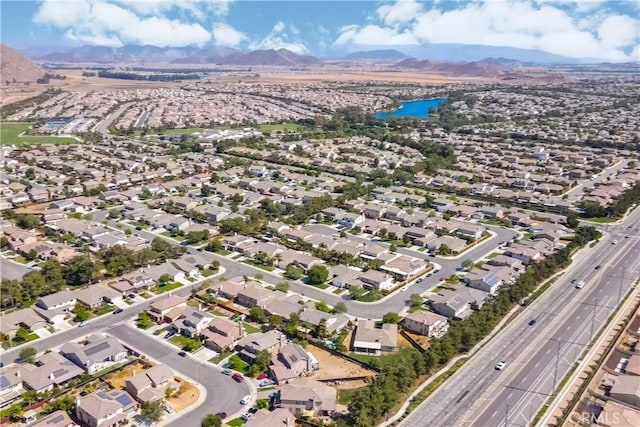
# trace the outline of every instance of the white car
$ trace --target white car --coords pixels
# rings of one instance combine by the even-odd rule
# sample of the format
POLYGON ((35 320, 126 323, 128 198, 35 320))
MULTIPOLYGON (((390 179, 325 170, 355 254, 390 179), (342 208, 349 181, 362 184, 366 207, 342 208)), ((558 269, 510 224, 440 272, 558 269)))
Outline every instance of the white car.
POLYGON ((250 413, 244 413, 239 417, 244 421, 248 421, 250 417, 251 419, 252 414, 250 413))
POLYGON ((247 395, 243 397, 240 402, 242 405, 246 405, 247 404, 251 401, 251 396, 249 395, 247 395))
POLYGON ((506 361, 500 361, 495 367, 495 369, 500 371, 503 370, 506 365, 506 361))
POLYGON ((402 286, 400 289, 401 292, 405 292, 408 288, 407 286, 402 286))
POLYGON ((615 245, 619 242, 617 240, 613 240, 612 243, 614 245, 615 245))
POLYGON ((165 404, 164 406, 163 404, 163 408, 168 414, 172 414, 175 412, 169 404, 165 404))
POLYGON ((577 282, 575 286, 578 289, 582 289, 584 287, 585 283, 582 279, 581 281, 577 282))

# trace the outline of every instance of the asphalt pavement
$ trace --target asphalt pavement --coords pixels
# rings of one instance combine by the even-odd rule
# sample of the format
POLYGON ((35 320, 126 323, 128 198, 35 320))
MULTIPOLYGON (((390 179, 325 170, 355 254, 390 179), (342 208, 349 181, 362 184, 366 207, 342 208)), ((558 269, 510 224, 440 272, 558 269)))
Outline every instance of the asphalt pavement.
POLYGON ((479 351, 442 386, 401 422, 400 426, 409 427, 433 426, 438 427, 473 426, 487 427, 528 426, 544 403, 553 393, 554 389, 589 344, 599 328, 603 326, 623 295, 630 289, 640 270, 640 239, 637 231, 627 226, 640 224, 640 209, 627 217, 622 224, 611 229, 611 234, 574 263, 568 272, 479 351), (574 279, 586 281, 583 289, 578 289, 570 282, 574 279), (499 361, 506 361, 506 367, 501 371, 493 369, 499 361), (535 325, 528 325, 535 318, 535 325))
POLYGON ((21 280, 23 276, 31 270, 30 268, 22 264, 17 263, 7 259, 3 257, 0 257, 0 275, 3 280, 21 280))

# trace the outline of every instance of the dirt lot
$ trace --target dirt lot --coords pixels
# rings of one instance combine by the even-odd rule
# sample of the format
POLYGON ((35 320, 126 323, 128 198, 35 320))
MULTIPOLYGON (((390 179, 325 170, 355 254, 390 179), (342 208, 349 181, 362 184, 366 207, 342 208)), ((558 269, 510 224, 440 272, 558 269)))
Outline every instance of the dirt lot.
POLYGON ((178 391, 173 396, 168 399, 168 402, 175 412, 179 412, 195 403, 199 397, 199 390, 194 386, 190 383, 178 378, 176 379, 181 381, 181 385, 178 391))
POLYGON ((371 376, 375 375, 375 372, 363 368, 345 359, 334 355, 315 346, 308 346, 307 350, 313 354, 319 362, 320 366, 320 370, 316 372, 313 378, 317 380, 326 379, 352 377, 371 376))
POLYGON ((142 372, 146 369, 140 361, 136 361, 136 362, 129 365, 124 368, 117 371, 109 374, 104 378, 113 388, 118 389, 124 389, 126 380, 133 376, 142 372))

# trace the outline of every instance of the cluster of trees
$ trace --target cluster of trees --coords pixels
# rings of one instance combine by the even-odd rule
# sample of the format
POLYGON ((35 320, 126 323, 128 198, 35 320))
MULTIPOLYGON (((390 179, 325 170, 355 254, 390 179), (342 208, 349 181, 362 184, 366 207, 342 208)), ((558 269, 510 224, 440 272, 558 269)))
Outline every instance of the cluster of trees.
POLYGON ((604 218, 602 217, 618 218, 624 215, 630 207, 640 202, 640 183, 636 183, 634 186, 629 188, 622 193, 617 199, 612 202, 609 206, 605 207, 596 202, 590 201, 581 202, 579 206, 583 211, 582 216, 586 218, 604 218))
POLYGON ((50 80, 66 80, 66 76, 65 75, 57 74, 46 73, 43 77, 36 80, 36 83, 41 84, 48 84, 50 80))
POLYGON ((0 118, 4 119, 14 114, 20 110, 24 108, 29 107, 35 105, 39 105, 49 99, 54 97, 59 94, 62 93, 62 89, 57 89, 49 88, 42 93, 36 96, 25 99, 5 105, 0 108, 0 118))
POLYGON ((142 266, 172 258, 176 258, 183 254, 186 248, 172 245, 161 238, 155 238, 150 246, 137 252, 122 246, 116 245, 97 253, 95 262, 89 255, 80 255, 73 258, 64 266, 54 259, 49 259, 40 264, 40 270, 31 271, 23 276, 22 281, 12 280, 1 280, 0 285, 0 307, 5 308, 30 306, 38 298, 59 291, 68 286, 74 287, 87 285, 98 279, 103 267, 108 276, 117 276, 142 266))
POLYGON ((170 81, 193 80, 201 79, 199 75, 194 73, 173 73, 151 74, 143 74, 122 72, 98 71, 98 77, 105 78, 109 78, 131 80, 161 81, 170 81))
MULTIPOLYGON (((396 405, 402 393, 414 384, 417 378, 448 363, 456 354, 466 352, 492 331, 498 322, 523 298, 529 295, 539 283, 570 263, 570 255, 576 249, 599 237, 599 232, 591 227, 579 227, 576 231, 576 236, 567 247, 530 266, 516 281, 512 286, 502 288, 494 300, 484 304, 481 309, 464 320, 452 322, 447 334, 440 338, 431 340, 429 348, 423 354, 412 348, 404 349, 399 358, 381 367, 381 373, 365 387, 354 394, 349 405, 350 418, 349 425, 363 427, 374 425, 396 405)), ((393 312, 385 316, 389 322, 396 320, 393 312)), ((379 364, 378 360, 372 358, 373 364, 379 364)))

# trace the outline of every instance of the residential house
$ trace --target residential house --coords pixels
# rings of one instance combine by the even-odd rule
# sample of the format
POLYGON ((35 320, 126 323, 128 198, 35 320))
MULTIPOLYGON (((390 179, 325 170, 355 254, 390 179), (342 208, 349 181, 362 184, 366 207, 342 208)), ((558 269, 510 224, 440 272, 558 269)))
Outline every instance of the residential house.
POLYGON ((480 309, 489 294, 473 288, 465 287, 456 289, 456 291, 443 291, 439 294, 434 295, 429 298, 433 309, 437 313, 450 318, 464 319, 470 315, 472 309, 480 309))
POLYGON ((256 412, 253 415, 244 425, 244 427, 272 427, 276 426, 281 427, 294 427, 295 423, 295 417, 288 409, 282 408, 275 408, 272 412, 265 409, 260 409, 256 412))
POLYGON ((365 287, 372 289, 379 290, 387 290, 393 287, 393 277, 385 272, 374 270, 368 270, 365 272, 361 273, 358 277, 359 280, 363 282, 365 287))
POLYGON ((286 337, 280 332, 276 330, 271 330, 269 331, 250 334, 241 339, 236 345, 236 349, 240 357, 247 362, 253 362, 257 353, 263 350, 272 350, 275 346, 287 344, 286 337))
POLYGON ((76 304, 77 300, 74 292, 68 291, 60 291, 53 294, 47 295, 42 297, 37 300, 36 305, 41 308, 45 310, 57 310, 59 309, 66 310, 70 307, 72 307, 76 304))
POLYGON ((330 415, 336 410, 337 394, 336 389, 318 381, 310 379, 299 379, 290 382, 281 387, 278 403, 279 406, 288 410, 295 414, 307 414, 315 416, 330 415))
POLYGON ((179 296, 170 294, 163 298, 152 302, 147 312, 157 323, 162 323, 173 320, 173 316, 167 316, 173 309, 180 309, 181 314, 181 309, 186 307, 186 298, 179 296))
POLYGON ((259 307, 264 308, 264 307, 268 301, 275 297, 275 293, 271 290, 264 288, 260 286, 248 286, 239 291, 236 298, 236 302, 241 305, 248 308, 255 307, 259 307))
POLYGON ((128 413, 136 409, 137 405, 136 401, 125 391, 121 390, 113 390, 109 391, 99 390, 84 396, 79 397, 76 401, 76 416, 83 427, 114 427, 118 426, 120 422, 126 419, 128 413))
POLYGON ((45 416, 34 423, 29 425, 29 427, 81 427, 73 421, 65 411, 61 410, 58 410, 54 412, 45 416))
POLYGON ((175 387, 174 376, 174 371, 166 365, 160 364, 152 367, 142 372, 127 379, 125 383, 125 391, 127 392, 139 402, 147 402, 164 400, 165 395, 165 391, 169 388, 175 387))
POLYGON ((637 376, 625 375, 620 375, 615 377, 614 382, 609 392, 610 397, 630 406, 637 409, 640 409, 640 382, 637 376))
POLYGON ((81 345, 75 342, 69 342, 64 344, 61 348, 61 353, 68 359, 85 370, 88 374, 92 374, 105 368, 113 363, 125 361, 127 354, 127 350, 115 339, 109 336, 98 334, 94 334, 87 336, 85 345, 81 345))
POLYGON ((270 377, 280 384, 284 382, 300 376, 307 376, 319 368, 317 360, 301 346, 293 343, 289 343, 279 348, 277 352, 272 359, 272 364, 269 368, 270 377))
POLYGON ((22 368, 21 375, 25 388, 35 391, 39 393, 50 391, 55 387, 60 387, 70 380, 84 374, 84 370, 57 352, 44 353, 36 362, 35 366, 26 364, 22 368))
POLYGON ((204 345, 213 350, 218 352, 222 352, 235 347, 236 342, 245 335, 245 333, 241 322, 235 322, 223 317, 215 316, 211 321, 205 330, 203 330, 201 334, 204 339, 204 345))
POLYGON ((383 352, 393 351, 397 345, 398 325, 394 324, 383 324, 381 328, 376 328, 373 320, 368 319, 366 320, 359 320, 353 337, 352 351, 359 353, 363 353, 379 355, 383 352))
POLYGON ((331 333, 340 331, 346 327, 350 320, 347 315, 339 313, 328 313, 311 308, 305 308, 299 315, 301 321, 309 325, 314 328, 318 327, 324 318, 326 330, 331 333))
POLYGON ((496 294, 498 289, 502 284, 502 280, 498 276, 492 272, 484 270, 473 270, 467 274, 467 276, 463 278, 463 281, 469 284, 470 287, 486 292, 492 295, 496 294))
POLYGON ((422 310, 418 310, 407 315, 400 323, 403 328, 409 332, 429 337, 430 338, 440 338, 447 332, 449 325, 447 317, 427 311, 422 310))
POLYGON ((396 278, 396 280, 404 281, 416 276, 427 269, 429 263, 423 260, 405 255, 399 255, 394 258, 386 262, 381 268, 381 270, 388 272, 396 278))
POLYGON ((170 328, 187 337, 194 337, 201 333, 213 319, 214 316, 204 312, 188 307, 184 307, 181 312, 178 318, 171 323, 170 328))
POLYGON ((21 366, 15 366, 17 367, 3 368, 0 372, 0 408, 3 408, 18 400, 24 391, 22 378, 21 377, 21 366))
POLYGON ((357 214, 348 212, 344 212, 337 217, 337 223, 342 226, 348 229, 352 229, 363 224, 365 220, 364 214, 357 214))

